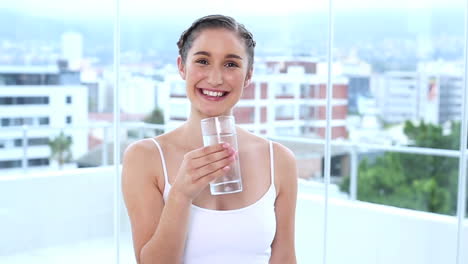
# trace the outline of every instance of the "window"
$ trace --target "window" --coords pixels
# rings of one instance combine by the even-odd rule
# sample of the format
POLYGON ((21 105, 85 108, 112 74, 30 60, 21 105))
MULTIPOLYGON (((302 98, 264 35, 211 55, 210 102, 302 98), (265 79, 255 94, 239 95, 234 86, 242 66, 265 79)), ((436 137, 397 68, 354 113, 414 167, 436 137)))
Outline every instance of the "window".
POLYGON ((2 127, 6 127, 10 126, 10 119, 8 118, 1 118, 1 123, 2 127))
POLYGON ((31 167, 48 166, 49 164, 49 159, 45 158, 37 158, 35 159, 29 159, 28 162, 28 166, 31 167))
MULTIPOLYGON (((229 13, 251 29, 256 40, 255 67, 253 83, 258 84, 254 100, 241 101, 241 108, 254 108, 245 113, 245 130, 261 131, 294 151, 300 177, 296 234, 298 263, 373 263, 384 260, 394 263, 429 264, 450 263, 468 263, 466 218, 459 222, 456 215, 466 217, 465 208, 456 208, 465 198, 460 195, 458 183, 466 177, 466 171, 459 172, 458 161, 465 158, 460 152, 460 122, 468 122, 463 116, 466 60, 466 0, 394 1, 334 0, 329 8, 330 1, 285 1, 272 4, 268 0, 209 3, 205 0, 183 2, 186 12, 178 12, 179 2, 115 0, 103 1, 24 1, 6 0, 0 14, 10 25, 0 29, 0 132, 0 199, 0 223, 16 231, 25 226, 30 243, 23 243, 14 237, 24 237, 25 233, 8 232, 0 244, 0 262, 31 263, 46 263, 62 252, 90 252, 89 244, 105 259, 113 259, 113 230, 113 202, 124 209, 120 199, 113 199, 113 180, 120 175, 112 168, 74 170, 80 168, 113 164, 112 147, 119 146, 123 150, 130 140, 112 141, 114 132, 124 135, 130 129, 143 136, 150 135, 156 126, 134 127, 157 106, 164 110, 167 130, 172 129, 187 117, 190 109, 185 96, 185 87, 175 64, 177 49, 175 43, 181 32, 196 17, 210 13, 229 13), (69 153, 63 152, 62 158, 73 160, 62 164, 56 149, 46 146, 46 136, 56 140, 60 127, 70 123, 75 127, 63 129, 73 140, 69 153), (121 4, 121 33, 113 36, 114 7, 121 4), (120 109, 120 131, 112 131, 113 108, 120 109), (30 123, 32 117, 32 126, 26 131, 28 149, 23 154, 22 125, 30 123), (113 54, 113 44, 121 44, 120 54, 113 54), (66 108, 48 108, 53 101, 66 108), (81 88, 81 82, 88 84, 92 93, 81 88), (113 105, 115 95, 120 95, 120 105, 113 105), (76 32, 63 32, 70 24, 76 32), (121 81, 120 86, 112 86, 118 76, 121 81), (119 61, 120 70, 116 72, 113 63, 119 61), (6 67, 20 69, 4 73, 6 67), (9 172, 25 179, 8 177, 9 172), (375 243, 375 237, 389 238, 375 243), (330 102, 326 96, 331 90, 333 94, 330 102), (88 232, 87 226, 100 232, 88 232), (51 230, 45 239, 43 230, 51 230), (415 121, 412 126, 405 125, 407 121, 415 121), (58 250, 41 250, 52 246, 58 250), (323 228, 331 223, 330 232, 323 228), (40 65, 50 65, 51 71, 40 65), (29 210, 32 203, 37 210, 29 210)), ((134 262, 128 220, 123 209, 122 214, 120 263, 134 262)))
POLYGON ((4 161, 0 161, 0 169, 5 169, 20 168, 21 166, 21 160, 2 160, 4 161))
POLYGON ((0 105, 9 105, 13 104, 13 97, 0 97, 0 105))
POLYGON ((45 84, 48 85, 58 85, 59 83, 59 76, 57 75, 47 74, 45 77, 45 84))
POLYGON ((306 119, 308 120, 313 119, 315 118, 314 114, 315 114, 314 110, 314 106, 305 105, 301 105, 300 108, 300 118, 302 119, 306 119))
POLYGON ((31 125, 33 125, 33 118, 29 117, 24 117, 26 118, 15 118, 11 119, 13 120, 13 126, 31 125))
POLYGON ((26 117, 22 118, 23 117, 19 117, 17 118, 2 118, 1 121, 2 126, 6 127, 11 126, 16 126, 29 125, 33 125, 34 123, 34 119, 30 117, 26 117))
POLYGON ((39 120, 39 125, 49 125, 49 117, 41 117, 37 120, 39 120))
POLYGON ((28 146, 44 146, 48 145, 49 142, 49 138, 45 137, 43 138, 32 138, 28 139, 28 146))
POLYGON ((22 147, 23 145, 23 140, 21 139, 14 139, 14 146, 17 147, 22 147))
POLYGON ((312 90, 312 85, 306 84, 301 84, 300 87, 301 94, 301 98, 311 98, 313 97, 312 90))
POLYGON ((279 83, 276 87, 275 93, 276 97, 293 97, 294 95, 294 85, 291 83, 279 83))
POLYGON ((45 96, 41 96, 43 97, 0 97, 0 105, 45 105, 49 104, 49 98, 45 96))
POLYGON ((281 106, 276 106, 275 110, 276 120, 280 120, 291 119, 294 117, 294 106, 292 105, 279 105, 281 106))

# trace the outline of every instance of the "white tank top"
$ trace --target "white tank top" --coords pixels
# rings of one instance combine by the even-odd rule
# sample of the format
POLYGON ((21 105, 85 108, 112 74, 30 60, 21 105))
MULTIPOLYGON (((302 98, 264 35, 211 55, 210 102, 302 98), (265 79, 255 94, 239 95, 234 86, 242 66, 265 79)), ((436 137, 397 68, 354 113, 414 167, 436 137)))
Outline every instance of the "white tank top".
MULTIPOLYGON (((243 208, 231 210, 215 210, 202 208, 192 204, 191 208, 187 238, 183 259, 183 264, 268 264, 271 254, 271 245, 275 236, 276 228, 275 206, 276 194, 274 183, 274 164, 272 143, 270 140, 270 151, 271 183, 269 188, 265 194, 256 202, 243 208)), ((152 139, 159 150, 162 162, 165 181, 163 197, 164 201, 167 200, 171 185, 168 180, 166 165, 162 149, 156 140, 152 139)))

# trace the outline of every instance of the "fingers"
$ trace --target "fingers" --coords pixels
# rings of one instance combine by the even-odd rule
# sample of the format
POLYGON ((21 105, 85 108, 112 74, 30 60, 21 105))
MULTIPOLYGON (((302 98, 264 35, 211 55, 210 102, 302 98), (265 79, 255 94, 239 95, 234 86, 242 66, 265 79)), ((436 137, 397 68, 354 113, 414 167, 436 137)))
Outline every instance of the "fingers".
POLYGON ((213 181, 219 177, 223 176, 230 168, 230 166, 225 166, 215 171, 200 178, 199 179, 198 183, 204 186, 208 184, 213 181))
POLYGON ((207 165, 211 163, 213 163, 228 157, 235 154, 235 150, 232 148, 228 148, 217 152, 214 152, 210 154, 192 160, 191 165, 192 169, 197 169, 207 165))
POLYGON ((192 159, 196 159, 201 157, 217 152, 225 150, 223 149, 227 149, 230 147, 228 143, 220 143, 218 144, 212 145, 198 149, 192 151, 186 154, 186 158, 192 159))
MULTIPOLYGON (((194 170, 195 174, 194 172, 192 176, 192 181, 196 181, 201 178, 214 173, 227 167, 235 160, 235 156, 236 155, 232 154, 230 155, 225 157, 217 161, 206 164, 206 165, 194 170)), ((230 168, 226 168, 225 171, 226 171, 230 168)))

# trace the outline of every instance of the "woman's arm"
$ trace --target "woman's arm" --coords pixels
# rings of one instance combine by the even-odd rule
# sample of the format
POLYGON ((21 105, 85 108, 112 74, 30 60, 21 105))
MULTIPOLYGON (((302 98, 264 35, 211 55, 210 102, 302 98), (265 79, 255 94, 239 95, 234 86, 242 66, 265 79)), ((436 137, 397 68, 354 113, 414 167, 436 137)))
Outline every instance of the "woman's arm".
POLYGON ((137 262, 141 264, 170 263, 181 263, 185 244, 191 202, 208 183, 223 174, 226 168, 233 160, 233 152, 231 148, 216 145, 195 150, 185 155, 174 184, 170 192, 166 204, 164 204, 162 192, 158 187, 154 170, 161 171, 161 162, 159 154, 153 145, 141 141, 132 145, 126 150, 123 161, 122 182, 122 188, 125 202, 131 222, 134 247, 137 262))
POLYGON ((133 144, 126 150, 123 161, 122 180, 122 189, 126 206, 131 223, 134 248, 137 263, 175 263, 181 259, 181 252, 183 248, 185 239, 185 229, 189 207, 188 202, 181 199, 175 195, 169 199, 168 203, 165 207, 161 190, 158 187, 156 174, 160 171, 161 166, 156 165, 161 163, 158 151, 154 145, 144 144, 144 142, 138 142, 133 144), (162 239, 166 243, 161 243, 162 239))
POLYGON ((297 194, 297 177, 296 160, 293 153, 288 149, 280 144, 274 143, 275 178, 278 182, 278 193, 275 205, 276 222, 277 222, 276 234, 272 246, 272 253, 269 264, 296 264, 295 245, 295 217, 297 194))

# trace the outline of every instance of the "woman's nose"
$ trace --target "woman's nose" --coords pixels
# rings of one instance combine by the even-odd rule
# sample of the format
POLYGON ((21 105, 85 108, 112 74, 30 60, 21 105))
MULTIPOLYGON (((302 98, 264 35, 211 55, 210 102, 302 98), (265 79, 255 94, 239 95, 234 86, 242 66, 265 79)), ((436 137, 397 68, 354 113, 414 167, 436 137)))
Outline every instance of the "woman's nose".
POLYGON ((214 68, 210 70, 208 77, 208 83, 213 86, 217 86, 223 84, 223 75, 221 70, 214 68))

